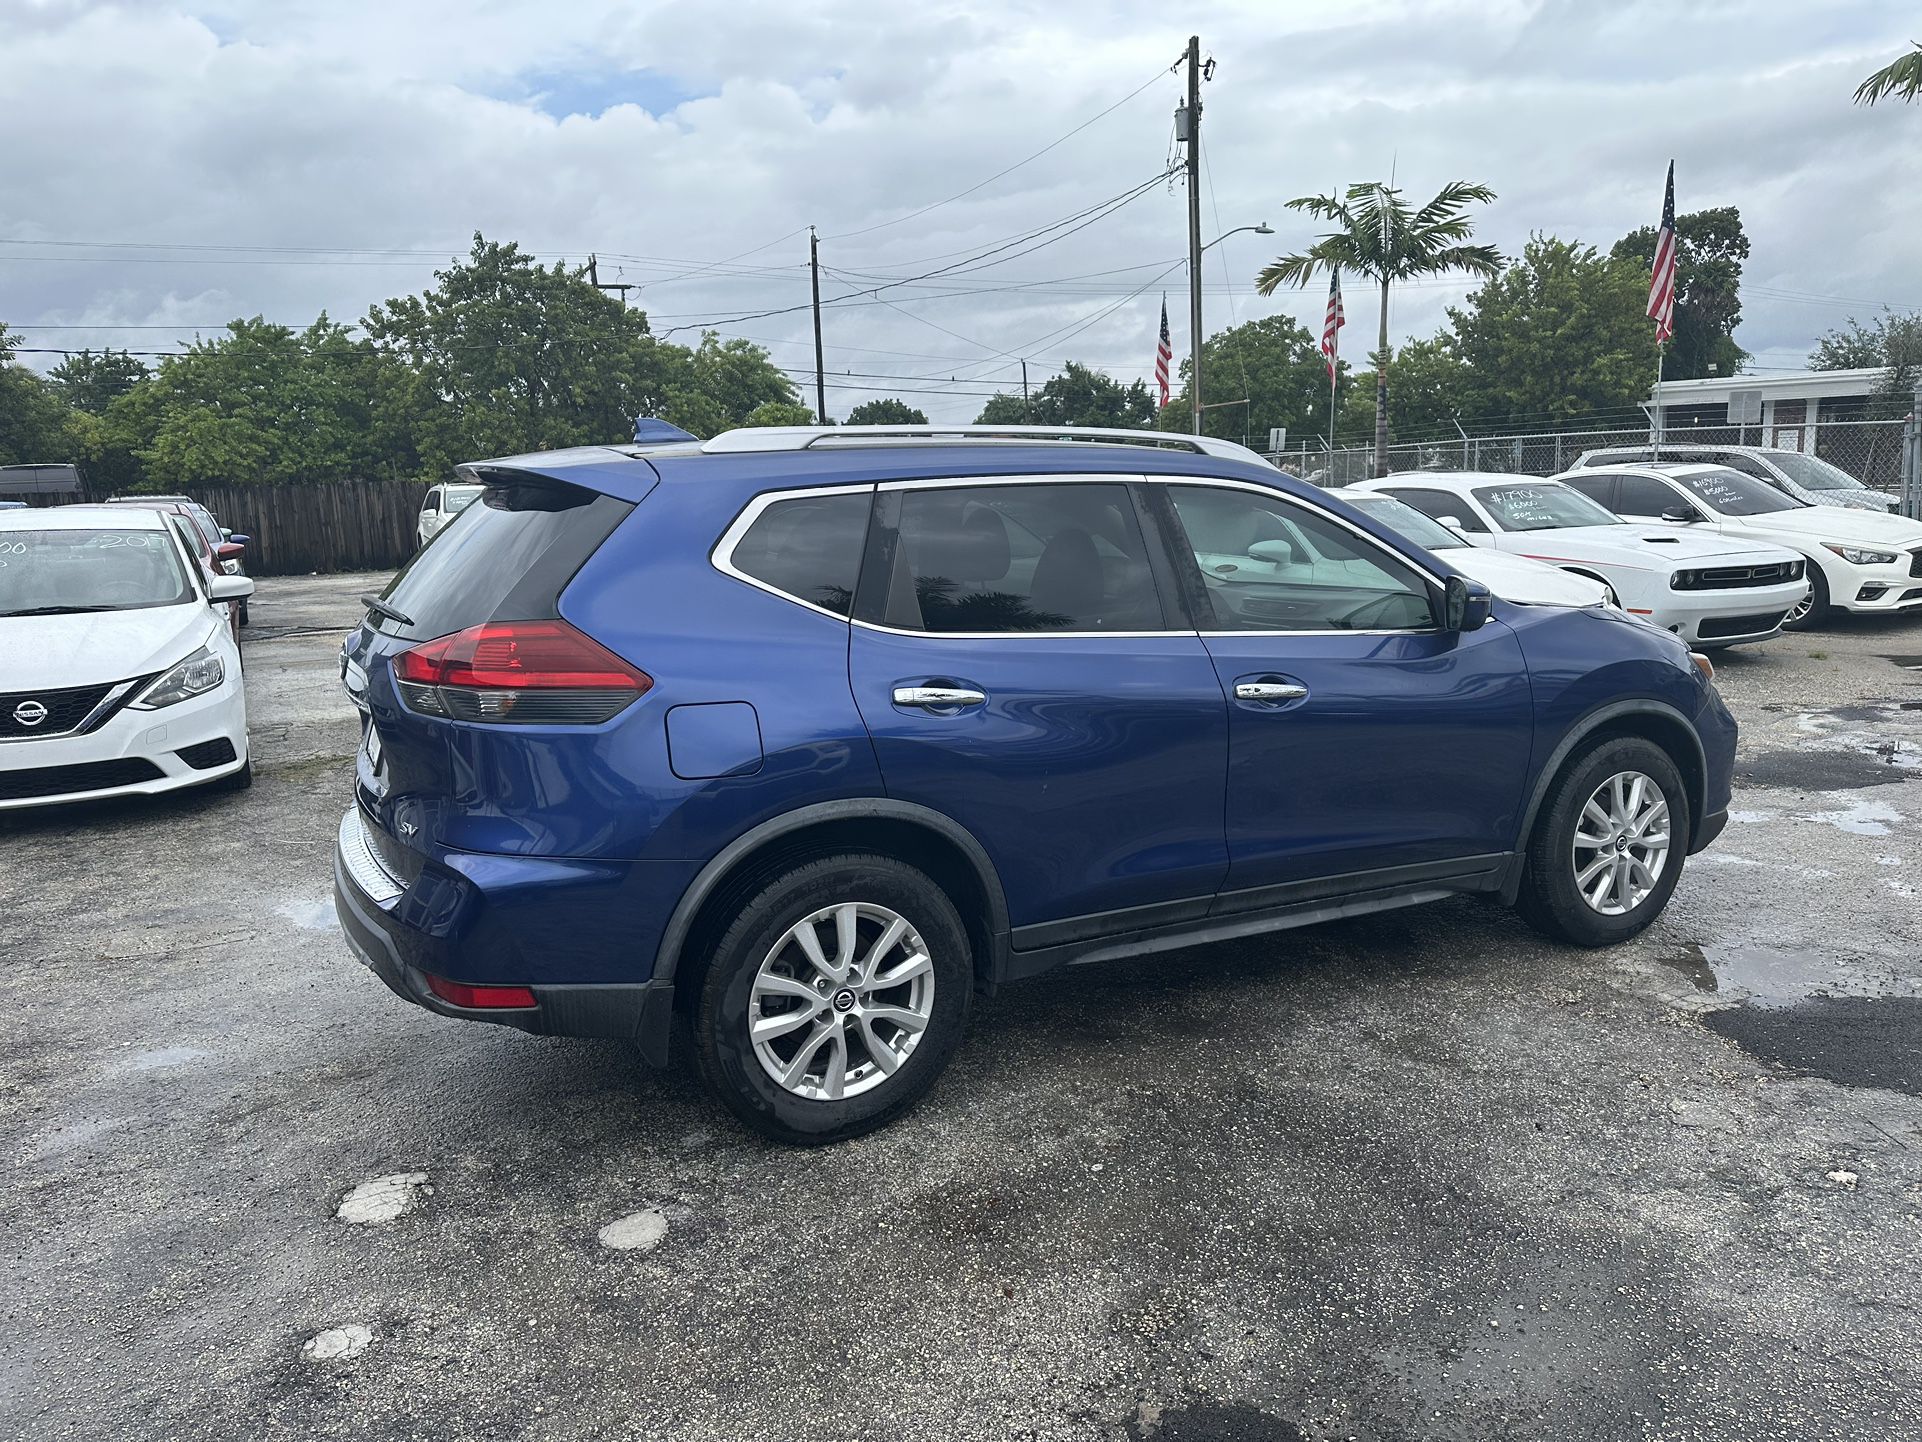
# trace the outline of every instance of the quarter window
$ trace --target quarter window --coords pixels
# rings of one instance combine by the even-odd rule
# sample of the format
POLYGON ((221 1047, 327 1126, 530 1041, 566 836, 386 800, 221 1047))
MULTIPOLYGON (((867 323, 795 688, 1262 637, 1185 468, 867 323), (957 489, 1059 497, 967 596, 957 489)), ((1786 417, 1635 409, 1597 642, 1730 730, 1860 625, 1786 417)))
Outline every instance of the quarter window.
POLYGON ((888 625, 904 629, 952 633, 1157 631, 1166 625, 1133 505, 1124 485, 1038 482, 976 487, 911 488, 900 493, 898 521, 883 615, 888 625))
POLYGON ((1244 631, 1408 630, 1429 628, 1436 624, 1427 587, 1415 570, 1373 542, 1314 512, 1249 492, 1192 486, 1173 486, 1169 491, 1213 612, 1211 630, 1244 631))
POLYGON ((736 544, 729 559, 734 568, 787 595, 844 616, 850 614, 872 502, 872 491, 862 490, 825 495, 778 500, 764 509, 736 544))

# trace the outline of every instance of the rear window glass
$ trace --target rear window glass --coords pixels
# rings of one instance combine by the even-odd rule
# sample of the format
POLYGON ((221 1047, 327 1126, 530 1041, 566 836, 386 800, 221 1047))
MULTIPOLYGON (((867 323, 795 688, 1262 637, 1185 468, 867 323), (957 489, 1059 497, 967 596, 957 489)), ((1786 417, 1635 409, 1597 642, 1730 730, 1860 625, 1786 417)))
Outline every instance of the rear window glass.
MULTIPOLYGON (((558 615, 557 600, 572 576, 632 509, 630 503, 566 484, 534 482, 487 487, 457 525, 444 529, 397 574, 381 598, 412 621, 399 630, 425 639, 491 620, 545 619, 558 615)), ((382 619, 381 629, 394 629, 398 623, 382 619)))
POLYGON ((736 544, 728 560, 737 570, 789 596, 845 616, 851 612, 872 502, 872 491, 864 489, 840 494, 792 498, 769 504, 736 544))

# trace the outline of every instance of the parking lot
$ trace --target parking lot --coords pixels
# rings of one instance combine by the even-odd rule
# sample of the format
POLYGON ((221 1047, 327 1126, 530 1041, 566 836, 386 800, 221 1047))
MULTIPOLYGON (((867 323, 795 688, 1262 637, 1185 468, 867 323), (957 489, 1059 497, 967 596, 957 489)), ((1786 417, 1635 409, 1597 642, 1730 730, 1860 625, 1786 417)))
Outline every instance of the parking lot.
POLYGON ((1633 944, 1593 955, 1547 946, 1507 913, 1467 898, 1278 936, 1058 973, 979 1004, 961 1055, 930 1103, 890 1130, 822 1152, 775 1148, 741 1133, 689 1077, 651 1072, 624 1046, 452 1023, 401 1003, 354 960, 333 925, 330 855, 359 729, 334 675, 336 648, 373 576, 262 581, 245 650, 257 782, 248 793, 0 816, 5 1257, 0 1434, 9 1437, 1032 1438, 1914 1438, 1922 1383, 1922 622, 1848 622, 1718 657, 1718 680, 1744 728, 1732 825, 1689 869, 1667 913, 1633 944))

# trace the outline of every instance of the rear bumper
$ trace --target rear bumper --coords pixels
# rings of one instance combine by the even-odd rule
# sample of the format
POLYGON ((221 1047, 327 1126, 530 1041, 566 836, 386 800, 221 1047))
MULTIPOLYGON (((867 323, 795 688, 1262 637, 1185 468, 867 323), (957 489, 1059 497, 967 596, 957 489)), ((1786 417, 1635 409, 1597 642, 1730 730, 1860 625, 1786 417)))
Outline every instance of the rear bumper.
MULTIPOLYGON (((534 1034, 616 1038, 637 1042, 645 1059, 658 1066, 666 1063, 673 1001, 672 981, 567 982, 543 980, 536 964, 511 958, 529 956, 532 942, 508 906, 462 877, 430 871, 405 888, 377 869, 370 874, 367 853, 356 848, 350 827, 344 824, 334 854, 335 907, 344 934, 356 955, 399 997, 444 1016, 509 1026, 534 1034), (526 985, 538 1004, 526 1009, 467 1008, 455 1005, 432 993, 428 975, 469 983, 526 985)), ((622 948, 624 954, 652 959, 652 948, 622 948)), ((625 932, 631 939, 640 928, 630 925, 625 932)), ((536 915, 536 928, 547 923, 536 915)))

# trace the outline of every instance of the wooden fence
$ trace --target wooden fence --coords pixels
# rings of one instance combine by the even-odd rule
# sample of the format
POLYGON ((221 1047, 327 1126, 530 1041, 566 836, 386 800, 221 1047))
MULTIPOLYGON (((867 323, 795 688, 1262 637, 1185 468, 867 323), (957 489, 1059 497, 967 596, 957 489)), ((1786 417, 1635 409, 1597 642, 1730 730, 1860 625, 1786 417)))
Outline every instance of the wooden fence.
POLYGON ((262 485, 187 485, 178 490, 207 506, 225 528, 250 537, 243 565, 251 575, 268 575, 395 570, 416 550, 418 512, 428 487, 419 481, 359 480, 330 483, 262 485))

